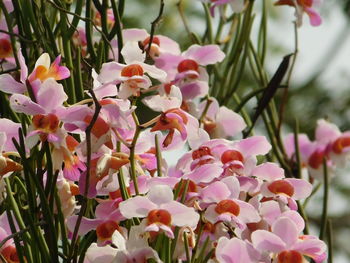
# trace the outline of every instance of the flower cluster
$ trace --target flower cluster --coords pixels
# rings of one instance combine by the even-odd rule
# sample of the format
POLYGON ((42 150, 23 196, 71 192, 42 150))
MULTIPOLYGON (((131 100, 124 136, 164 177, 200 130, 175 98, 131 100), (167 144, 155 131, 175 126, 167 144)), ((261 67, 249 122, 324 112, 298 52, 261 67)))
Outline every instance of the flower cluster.
MULTIPOLYGON (((304 179, 291 177, 267 156, 272 147, 266 137, 257 135, 241 139, 239 134, 248 126, 242 116, 225 106, 209 95, 210 81, 209 70, 225 59, 225 54, 217 44, 193 44, 183 51, 177 42, 165 36, 149 34, 145 29, 120 29, 119 39, 111 40, 111 49, 103 55, 108 58, 96 68, 90 68, 86 78, 89 85, 82 96, 86 99, 69 104, 66 83, 75 71, 62 63, 60 54, 54 59, 47 53, 40 54, 33 68, 25 58, 26 50, 19 48, 15 55, 8 35, 0 35, 0 57, 10 63, 18 63, 20 73, 0 74, 0 91, 4 93, 17 122, 4 118, 0 118, 0 202, 4 198, 14 200, 9 181, 13 175, 21 182, 29 177, 39 175, 28 188, 28 195, 34 186, 38 188, 38 196, 32 196, 27 207, 42 208, 44 212, 32 216, 41 224, 49 224, 45 219, 50 216, 65 223, 60 235, 71 242, 73 254, 78 237, 93 233, 81 259, 85 263, 103 262, 108 263, 143 263, 150 259, 154 262, 256 262, 301 263, 311 259, 317 263, 327 260, 327 247, 323 241, 304 232, 305 221, 298 211, 298 201, 308 197, 312 191, 312 184, 304 179), (181 157, 171 163, 163 157, 163 153, 183 149, 187 150, 181 157), (141 116, 145 108, 153 117, 141 116)), ((292 134, 284 140, 290 161, 295 160, 295 141, 298 143, 303 163, 314 177, 320 178, 324 161, 330 169, 344 164, 350 144, 350 133, 341 133, 333 124, 321 120, 316 131, 316 142, 311 142, 304 134, 295 139, 292 134)), ((7 236, 24 227, 17 214, 13 217, 10 210, 0 216, 0 255, 8 262, 19 262, 17 250, 21 243, 7 236)), ((80 47, 78 55, 90 60, 87 44, 87 33, 79 27, 72 36, 72 44, 80 47)), ((280 1, 276 4, 293 5, 299 13, 308 12, 314 25, 319 24, 310 1, 280 1)), ((94 23, 113 31, 116 20, 109 8, 104 15, 95 10, 94 23)), ((225 4, 230 4, 235 13, 245 9, 244 0, 226 1, 210 1, 212 16, 217 6, 223 13, 225 4)), ((38 231, 38 239, 49 238, 38 231)), ((2 19, 0 29, 8 30, 2 19)), ((29 231, 38 226, 33 223, 29 231)))
MULTIPOLYGON (((299 147, 299 151, 302 166, 306 169, 311 177, 320 181, 324 179, 324 166, 325 164, 330 178, 335 176, 336 168, 344 168, 348 159, 349 159, 350 135, 349 131, 341 132, 337 126, 324 119, 318 120, 315 132, 315 140, 311 141, 306 134, 298 134, 297 139, 299 147)), ((293 161, 296 161, 295 144, 295 138, 294 134, 288 134, 285 139, 285 144, 288 157, 293 161)))

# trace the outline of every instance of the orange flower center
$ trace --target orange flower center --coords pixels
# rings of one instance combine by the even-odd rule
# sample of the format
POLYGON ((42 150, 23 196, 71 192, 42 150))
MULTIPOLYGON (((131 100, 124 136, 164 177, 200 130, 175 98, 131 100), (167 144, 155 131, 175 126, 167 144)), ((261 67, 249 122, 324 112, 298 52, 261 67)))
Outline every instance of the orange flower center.
MULTIPOLYGON (((199 66, 197 62, 191 59, 186 59, 182 61, 178 64, 178 65, 177 69, 179 73, 191 70, 194 71, 199 72, 199 66)), ((195 78, 198 77, 194 74, 192 74, 188 77, 191 78, 195 78)))
POLYGON ((278 256, 278 263, 302 263, 303 261, 303 257, 298 251, 292 250, 288 250, 290 251, 282 251, 278 256))
POLYGON ((198 159, 202 157, 207 155, 211 155, 211 152, 209 147, 203 146, 201 147, 200 147, 196 150, 192 152, 192 158, 193 160, 198 159))
MULTIPOLYGON (((158 37, 154 36, 152 40, 152 44, 156 44, 156 45, 160 46, 160 41, 158 37)), ((150 37, 147 37, 142 43, 143 47, 146 47, 150 42, 150 37)))
POLYGON ((6 248, 2 250, 1 254, 5 259, 8 263, 15 263, 20 262, 18 257, 16 248, 13 246, 7 246, 6 248))
POLYGON ((279 180, 275 181, 270 184, 269 183, 268 190, 271 192, 275 194, 284 194, 290 197, 294 194, 294 189, 293 187, 288 181, 284 180, 279 180))
POLYGON ((110 220, 109 220, 97 226, 96 231, 97 236, 99 239, 100 240, 107 240, 111 238, 115 230, 119 230, 119 226, 117 222, 110 220))
POLYGON ((33 117, 32 122, 35 128, 35 129, 44 131, 50 133, 55 133, 59 126, 59 121, 58 117, 54 114, 50 114, 46 115, 39 114, 34 116, 33 117))
POLYGON ((225 164, 232 161, 236 160, 242 162, 244 161, 244 157, 243 156, 239 151, 233 150, 227 150, 222 154, 221 159, 222 163, 225 164))
POLYGON ((127 66, 122 69, 121 76, 126 77, 139 76, 143 76, 144 72, 142 67, 140 65, 136 64, 132 64, 127 66))
POLYGON ((148 213, 147 220, 147 224, 150 225, 155 223, 157 224, 161 224, 169 226, 171 223, 171 217, 170 213, 166 210, 162 209, 154 209, 156 210, 152 210, 148 213))
POLYGON ((3 59, 9 57, 12 53, 12 48, 11 44, 8 39, 0 39, 0 59, 3 59))
POLYGON ((309 158, 308 163, 313 169, 317 169, 322 165, 324 157, 325 157, 325 153, 323 151, 315 150, 317 151, 313 152, 309 158))
POLYGON ((343 150, 343 148, 348 147, 350 146, 350 137, 343 137, 339 138, 333 143, 332 148, 333 151, 338 154, 341 154, 343 150))
POLYGON ((238 204, 236 202, 226 199, 228 200, 223 200, 219 202, 215 208, 215 211, 219 214, 228 213, 232 214, 236 216, 238 216, 240 212, 240 208, 238 204))

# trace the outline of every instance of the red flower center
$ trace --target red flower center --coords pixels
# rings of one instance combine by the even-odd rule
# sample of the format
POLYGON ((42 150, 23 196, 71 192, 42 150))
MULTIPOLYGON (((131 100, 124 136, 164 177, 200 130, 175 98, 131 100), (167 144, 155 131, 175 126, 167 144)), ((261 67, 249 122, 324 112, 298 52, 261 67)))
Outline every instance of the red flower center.
POLYGON ((140 65, 136 64, 132 64, 127 66, 122 69, 121 76, 126 77, 139 76, 143 76, 144 72, 142 67, 140 65))
POLYGON ((278 180, 276 181, 275 181, 270 184, 269 183, 268 190, 271 192, 275 194, 284 194, 290 197, 294 194, 294 188, 288 181, 284 180, 278 180))
POLYGON ((236 202, 226 199, 228 200, 223 200, 219 202, 215 208, 215 211, 219 214, 228 213, 232 214, 236 216, 238 216, 240 212, 240 208, 238 204, 236 202))
POLYGON ((161 209, 154 209, 156 210, 151 210, 148 214, 147 219, 148 225, 150 225, 156 223, 165 225, 169 226, 171 223, 171 215, 167 210, 161 209))
MULTIPOLYGON (((179 73, 188 71, 190 70, 198 72, 199 70, 199 66, 197 62, 191 59, 186 59, 182 61, 178 64, 178 65, 177 69, 179 73)), ((193 74, 193 76, 188 76, 191 78, 196 78, 197 76, 193 74)))
POLYGON ((338 138, 332 145, 332 149, 334 153, 341 154, 343 150, 343 148, 348 147, 350 146, 350 137, 340 137, 342 138, 338 138))
POLYGON ((203 146, 201 147, 200 147, 196 150, 192 152, 192 158, 193 160, 198 159, 204 156, 211 155, 211 152, 209 147, 203 146))
POLYGON ((56 132, 56 131, 59 126, 59 121, 58 117, 54 114, 50 114, 46 115, 39 114, 34 116, 33 117, 32 122, 35 128, 35 129, 42 130, 49 133, 53 133, 56 132))
POLYGON ((97 236, 99 240, 107 240, 111 238, 115 230, 119 230, 120 229, 118 223, 114 221, 110 220, 109 220, 97 226, 96 231, 97 236))
POLYGON ((0 39, 0 58, 2 59, 6 58, 10 56, 12 52, 12 48, 11 44, 8 39, 0 39))
POLYGON ((317 151, 313 152, 309 158, 308 163, 313 169, 317 169, 322 165, 325 155, 324 151, 316 150, 317 151))
POLYGON ((5 258, 6 262, 11 263, 15 263, 20 262, 18 257, 16 248, 13 246, 7 246, 6 248, 2 250, 1 255, 5 258))
MULTIPOLYGON (((154 36, 152 40, 152 44, 156 44, 156 45, 160 46, 160 41, 158 37, 154 36)), ((142 43, 143 47, 146 47, 150 42, 150 37, 147 37, 142 43)))
POLYGON ((221 159, 222 163, 225 164, 232 161, 236 160, 242 162, 244 161, 244 157, 243 156, 239 151, 233 150, 227 150, 222 154, 221 159))
POLYGON ((303 261, 303 257, 298 251, 292 250, 288 250, 290 251, 282 251, 278 256, 278 263, 302 263, 303 261))

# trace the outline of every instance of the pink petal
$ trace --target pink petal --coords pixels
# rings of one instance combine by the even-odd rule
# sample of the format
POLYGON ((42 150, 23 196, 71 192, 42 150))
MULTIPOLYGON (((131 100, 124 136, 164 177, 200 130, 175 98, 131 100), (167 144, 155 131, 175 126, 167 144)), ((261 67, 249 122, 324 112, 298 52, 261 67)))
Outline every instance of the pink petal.
POLYGON ((298 233, 300 233, 304 230, 305 226, 305 224, 304 220, 298 212, 291 210, 287 211, 285 211, 281 216, 287 217, 292 220, 295 224, 297 228, 298 233))
POLYGON ((223 171, 222 167, 218 164, 206 164, 199 167, 189 174, 183 176, 186 178, 188 178, 196 183, 208 183, 219 177, 222 173, 223 171))
POLYGON ((255 168, 252 173, 252 176, 254 176, 260 179, 268 181, 273 181, 284 178, 284 170, 274 163, 267 162, 260 165, 255 168))
POLYGON ((312 190, 312 186, 310 183, 303 179, 288 178, 284 180, 286 180, 292 185, 294 189, 294 193, 292 197, 292 198, 296 200, 303 199, 307 197, 311 194, 312 190))
POLYGON ((247 246, 245 242, 237 238, 233 238, 229 240, 225 237, 221 237, 218 241, 215 252, 216 258, 218 262, 225 263, 232 263, 255 262, 255 260, 253 259, 248 251, 247 246))
POLYGON ((170 187, 166 185, 157 185, 152 187, 147 195, 147 196, 152 203, 159 205, 171 202, 173 199, 173 193, 170 187))
POLYGON ((165 209, 170 212, 170 213, 172 217, 172 224, 176 226, 182 227, 183 226, 188 226, 192 228, 196 227, 199 220, 199 214, 195 212, 194 208, 191 208, 184 205, 176 201, 171 201, 171 202, 161 205, 160 208, 165 209))
POLYGON ((298 229, 296 225, 292 220, 287 217, 281 217, 275 221, 272 226, 272 232, 278 236, 285 242, 287 247, 289 247, 295 243, 298 239, 299 234, 298 229))
POLYGON ((136 196, 136 197, 129 199, 128 199, 124 201, 119 204, 119 208, 122 215, 127 218, 140 217, 142 218, 147 216, 149 211, 154 210, 152 209, 157 209, 157 205, 156 205, 150 201, 147 197, 141 196, 136 196))
POLYGON ((315 133, 315 137, 318 142, 324 143, 328 143, 338 138, 341 134, 341 133, 338 127, 334 124, 327 121, 323 119, 317 121, 317 127, 315 133))
POLYGON ((145 59, 146 55, 139 47, 138 42, 134 41, 132 42, 128 42, 126 43, 121 51, 121 53, 126 63, 127 64, 131 64, 137 62, 143 62, 145 59))
POLYGON ((200 46, 195 44, 195 45, 190 46, 188 50, 183 53, 183 56, 194 60, 199 64, 205 66, 205 65, 214 64, 218 62, 220 62, 225 58, 225 54, 220 50, 219 46, 215 45, 210 45, 200 46))
POLYGON ((167 75, 165 71, 160 69, 159 69, 153 65, 151 65, 144 63, 136 63, 140 65, 141 65, 145 72, 148 73, 149 76, 162 82, 165 82, 166 80, 167 75))
POLYGON ((88 263, 112 263, 118 250, 108 245, 106 246, 97 246, 97 244, 96 243, 92 243, 86 252, 85 259, 86 260, 88 260, 88 263))
POLYGON ((270 150, 271 149, 271 145, 267 140, 265 136, 253 136, 246 139, 244 139, 235 144, 237 148, 237 150, 241 152, 244 156, 248 156, 253 155, 253 156, 258 155, 263 155, 267 154, 270 150))
POLYGON ((122 31, 123 39, 124 42, 136 41, 136 42, 145 40, 148 36, 149 35, 145 29, 132 28, 130 29, 125 29, 122 31))
POLYGON ((194 81, 192 82, 183 84, 180 87, 184 100, 190 100, 198 97, 202 97, 206 95, 208 93, 209 87, 207 82, 203 81, 194 81))
POLYGON ((46 114, 45 109, 38 104, 33 102, 31 99, 24 95, 20 94, 15 94, 10 97, 10 103, 11 107, 14 111, 31 115, 42 114, 46 114))
POLYGON ((181 53, 180 48, 178 43, 171 39, 165 36, 161 35, 156 35, 160 42, 160 49, 161 53, 169 53, 173 54, 178 55, 181 53))
POLYGON ((236 135, 243 130, 246 126, 246 124, 243 118, 238 114, 229 109, 224 106, 220 107, 220 108, 216 118, 217 125, 218 123, 221 131, 222 130, 223 137, 230 136, 234 136, 236 135))
POLYGON ((226 199, 230 196, 231 192, 229 190, 228 186, 224 183, 220 181, 218 181, 212 183, 206 187, 201 190, 200 195, 203 202, 208 203, 218 203, 222 200, 226 199))
POLYGON ((13 146, 12 138, 15 138, 18 142, 18 129, 22 126, 18 123, 16 123, 8 119, 2 118, 0 118, 0 132, 4 132, 6 135, 6 140, 2 146, 3 147, 2 150, 5 151, 16 151, 16 149, 14 145, 13 146))
POLYGON ((50 79, 45 80, 38 92, 37 97, 37 101, 39 105, 43 107, 46 111, 47 113, 54 112, 54 110, 63 104, 68 98, 67 94, 64 91, 62 84, 57 83, 54 79, 50 78, 50 79))
POLYGON ((17 54, 20 65, 21 72, 20 79, 21 82, 24 83, 28 76, 28 69, 26 65, 25 60, 22 54, 21 49, 19 49, 18 54, 17 54))
POLYGON ((291 249, 293 249, 316 260, 317 263, 319 263, 324 262, 324 261, 327 257, 326 250, 327 252, 327 247, 325 243, 317 238, 313 236, 308 236, 306 235, 301 237, 304 239, 299 239, 297 244, 293 245, 291 249))
POLYGON ((287 248, 285 243, 282 240, 282 239, 273 233, 269 232, 265 230, 257 230, 252 233, 251 237, 252 241, 253 244, 256 249, 262 252, 268 251, 272 252, 277 253, 287 248))
POLYGON ((23 84, 18 82, 9 74, 4 74, 0 75, 0 91, 11 94, 19 93, 21 94, 25 92, 26 90, 26 86, 23 84))
POLYGON ((261 220, 257 210, 250 204, 246 202, 239 200, 238 201, 237 199, 233 201, 235 202, 239 205, 240 209, 239 215, 237 217, 245 223, 258 222, 261 220))
POLYGON ((98 81, 102 83, 105 83, 117 80, 120 76, 122 70, 125 66, 125 65, 117 63, 118 62, 109 62, 103 64, 99 74, 97 78, 98 81))
MULTIPOLYGON (((90 231, 96 229, 96 227, 104 220, 100 219, 92 219, 83 217, 80 224, 78 232, 79 235, 82 236, 86 234, 90 231)), ((67 227, 69 230, 69 231, 73 233, 78 217, 77 215, 73 215, 67 219, 67 227)))
POLYGON ((310 20, 310 24, 313 26, 319 26, 322 22, 322 18, 320 16, 314 9, 310 8, 305 8, 305 10, 308 15, 310 20))

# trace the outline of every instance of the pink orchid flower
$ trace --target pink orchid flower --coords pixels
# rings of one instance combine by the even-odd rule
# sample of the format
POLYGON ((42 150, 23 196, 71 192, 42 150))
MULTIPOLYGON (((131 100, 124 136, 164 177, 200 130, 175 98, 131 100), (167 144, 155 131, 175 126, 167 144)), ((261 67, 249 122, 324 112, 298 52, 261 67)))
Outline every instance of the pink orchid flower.
POLYGON ((260 253, 256 251, 252 245, 240 239, 236 238, 229 239, 226 237, 221 237, 218 241, 215 251, 215 257, 219 262, 224 263, 259 263, 260 253))
MULTIPOLYGON (((219 104, 215 98, 210 98, 211 102, 209 106, 208 110, 203 121, 204 128, 211 137, 212 138, 223 138, 232 137, 236 135, 243 130, 246 126, 244 119, 240 115, 236 113, 224 106, 219 107, 219 104)), ((206 100, 199 104, 199 112, 201 116, 207 103, 206 100)))
POLYGON ((165 70, 168 74, 167 81, 172 82, 180 88, 184 101, 198 97, 202 97, 208 93, 208 75, 204 67, 208 65, 220 62, 225 58, 225 54, 220 49, 217 45, 208 45, 202 46, 196 45, 192 45, 188 50, 179 55, 167 53, 160 55, 155 61, 155 65, 159 68, 165 70))
MULTIPOLYGON (((118 231, 125 234, 125 230, 118 223, 126 218, 122 216, 118 207, 120 204, 120 200, 105 200, 96 207, 95 216, 97 217, 94 219, 83 217, 79 228, 78 233, 81 237, 86 234, 92 230, 96 230, 97 240, 98 238, 98 244, 104 245, 112 242, 112 236, 115 231, 118 231)), ((67 219, 67 226, 69 231, 73 232, 77 222, 78 216, 74 215, 67 219)))
POLYGON ((148 259, 154 259, 158 263, 162 262, 159 258, 157 252, 152 249, 148 244, 146 236, 143 231, 142 226, 133 226, 130 230, 129 237, 127 240, 117 231, 114 232, 112 236, 112 241, 113 247, 109 245, 102 247, 93 242, 86 252, 86 260, 84 263, 128 263, 130 262, 141 263, 147 262, 148 259))
MULTIPOLYGON (((13 57, 13 51, 10 36, 9 34, 1 33, 0 31, 0 59, 4 59, 11 63, 11 64, 15 64, 15 61, 13 57)), ((1 17, 0 20, 0 30, 7 31, 8 31, 8 29, 5 17, 1 17)), ((17 26, 13 28, 14 33, 18 33, 18 31, 17 26)), ((7 1, 7 3, 11 3, 11 5, 12 5, 11 1, 7 1)))
POLYGON ((302 26, 302 17, 304 13, 308 13, 306 14, 308 15, 310 20, 310 24, 313 26, 319 26, 322 22, 322 20, 319 14, 314 8, 314 6, 319 4, 320 1, 316 0, 279 0, 274 4, 277 5, 285 5, 295 7, 296 11, 295 10, 295 15, 297 19, 296 22, 298 26, 302 26))
POLYGON ((32 101, 29 97, 21 94, 13 94, 10 98, 10 105, 14 111, 30 115, 34 115, 32 121, 34 130, 27 135, 32 138, 34 142, 31 143, 33 146, 39 138, 44 141, 54 142, 53 143, 61 141, 64 139, 63 131, 59 126, 60 118, 63 114, 65 108, 61 105, 66 101, 68 97, 64 91, 62 85, 57 83, 54 79, 50 78, 41 84, 41 85, 36 95, 36 102, 32 101))
POLYGON ((60 80, 68 78, 70 75, 68 68, 64 66, 60 66, 61 56, 58 56, 50 66, 50 56, 46 53, 42 54, 37 61, 34 69, 32 73, 28 76, 28 69, 25 63, 24 57, 19 49, 17 56, 18 55, 21 71, 20 78, 20 82, 17 82, 10 74, 6 74, 0 75, 0 90, 7 93, 14 94, 18 93, 21 94, 25 93, 27 90, 27 85, 30 85, 32 89, 34 97, 36 97, 42 83, 49 79, 60 80))
POLYGON ((12 137, 18 141, 18 131, 20 124, 15 123, 7 119, 0 118, 0 155, 0 181, 4 177, 8 176, 13 172, 22 170, 22 165, 9 158, 10 155, 16 155, 16 152, 10 153, 15 150, 15 148, 12 141, 12 137))
POLYGON ((237 178, 231 176, 223 179, 210 184, 201 191, 201 198, 202 202, 206 204, 210 204, 207 208, 205 212, 205 217, 209 222, 214 223, 221 221, 229 223, 242 229, 245 228, 247 223, 252 223, 260 221, 260 217, 257 210, 250 204, 246 202, 242 201, 238 199, 240 192, 240 188, 239 183, 237 178))
POLYGON ((318 263, 322 262, 327 258, 326 251, 326 246, 324 242, 312 236, 304 235, 300 235, 304 227, 304 222, 297 222, 285 216, 282 216, 274 222, 271 228, 271 232, 264 230, 257 230, 252 233, 252 242, 255 248, 261 252, 268 251, 273 252, 273 258, 281 263, 301 263, 305 260, 304 256, 308 256, 318 263))
MULTIPOLYGON (((180 48, 178 43, 171 39, 165 36, 161 35, 154 35, 151 46, 150 51, 150 57, 154 58, 164 53, 168 53, 177 55, 181 53, 180 48)), ((123 37, 123 42, 135 42, 133 41, 139 42, 142 49, 147 51, 149 47, 150 37, 146 30, 142 29, 133 28, 131 29, 125 29, 122 31, 123 37)))
POLYGON ((164 82, 166 78, 166 73, 152 65, 145 64, 144 62, 146 54, 140 49, 137 42, 127 42, 123 48, 121 52, 126 63, 126 65, 115 62, 109 62, 102 65, 101 71, 98 79, 101 83, 106 84, 110 83, 117 84, 121 83, 118 95, 121 99, 126 99, 132 95, 137 96, 139 95, 141 89, 148 89, 152 84, 150 78, 145 74, 146 72, 149 76, 162 82, 164 82))
MULTIPOLYGON (((6 262, 16 263, 19 262, 18 259, 17 251, 13 238, 12 238, 8 240, 0 247, 0 256, 6 260, 6 262)), ((6 212, 0 216, 0 242, 1 242, 6 238, 11 235, 12 235, 12 233, 6 212)), ((17 230, 18 228, 16 223, 15 221, 15 226, 17 230)))
POLYGON ((199 215, 195 212, 193 208, 190 208, 178 202, 173 200, 173 193, 170 187, 165 185, 155 185, 150 190, 146 196, 137 196, 120 203, 119 207, 123 216, 129 219, 134 217, 145 218, 144 220, 145 226, 144 231, 158 232, 163 231, 170 238, 174 238, 174 234, 172 228, 174 226, 182 227, 187 226, 195 229, 199 219, 199 215))

